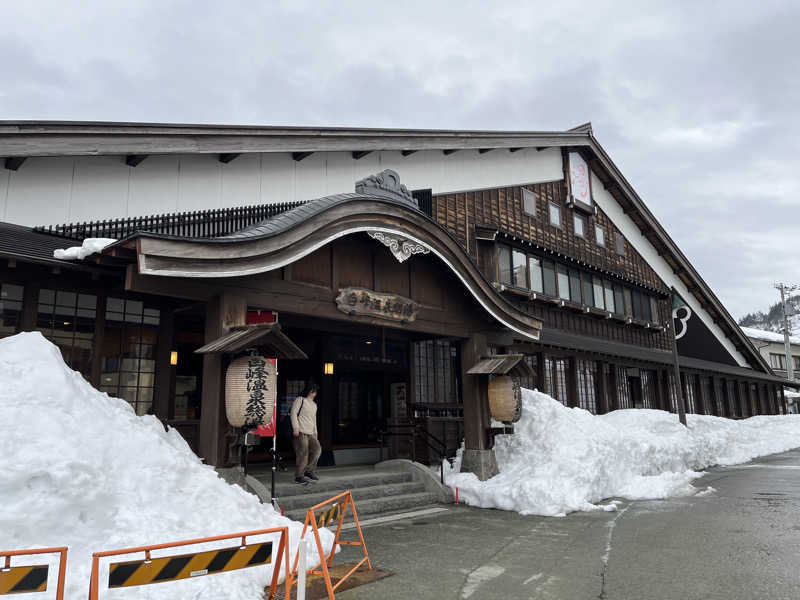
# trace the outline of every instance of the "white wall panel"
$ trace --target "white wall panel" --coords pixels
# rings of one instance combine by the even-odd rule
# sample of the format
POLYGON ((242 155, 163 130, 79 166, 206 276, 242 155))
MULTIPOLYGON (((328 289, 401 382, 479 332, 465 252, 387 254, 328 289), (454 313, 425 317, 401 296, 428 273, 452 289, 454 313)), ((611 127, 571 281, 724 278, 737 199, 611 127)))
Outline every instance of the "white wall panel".
POLYGON ((353 159, 350 152, 315 153, 300 161, 294 161, 289 153, 243 154, 227 164, 220 163, 215 155, 148 156, 138 167, 128 167, 121 156, 33 158, 25 162, 19 171, 0 174, 0 214, 4 220, 29 225, 70 222, 310 199, 336 193, 352 192, 356 181, 387 168, 395 169, 408 189, 431 188, 438 193, 557 180, 563 177, 560 149, 550 149, 539 152, 532 148, 512 153, 506 150, 495 150, 481 155, 475 150, 462 151, 446 156, 440 151, 422 151, 403 157, 399 151, 373 152, 358 160, 353 159))
MULTIPOLYGON (((295 161, 290 157, 287 159, 294 163, 295 179, 295 199, 301 200, 305 200, 323 197, 328 193, 327 190, 326 178, 327 168, 326 153, 325 152, 314 153, 300 161, 295 161)), ((352 162, 352 157, 348 159, 352 162)))
POLYGON ((178 156, 150 156, 135 167, 130 167, 130 191, 128 209, 128 216, 139 215, 151 215, 176 212, 178 204, 178 156))
POLYGON ((7 205, 8 187, 11 170, 2 169, 0 172, 0 220, 7 221, 7 205))
POLYGON ((222 178, 222 169, 224 165, 219 162, 216 155, 182 155, 179 161, 179 174, 177 211, 182 212, 217 208, 221 206, 222 178))
MULTIPOLYGON (((8 205, 6 211, 6 221, 32 226, 62 223, 68 221, 70 216, 69 210, 74 166, 74 159, 35 157, 27 160, 19 170, 11 172, 8 187, 8 205)), ((87 215, 80 220, 92 218, 87 215)))
POLYGON ((115 218, 127 214, 128 204, 130 169, 119 156, 103 156, 99 157, 75 157, 74 162, 74 178, 71 201, 68 208, 68 214, 65 220, 69 222, 76 221, 101 220, 115 218))
POLYGON ((608 216, 629 242, 667 285, 675 288, 692 310, 713 333, 735 360, 743 367, 749 367, 746 359, 735 347, 727 337, 719 326, 715 324, 710 316, 700 305, 695 297, 648 240, 644 236, 635 224, 613 197, 604 187, 601 181, 592 172, 592 186, 593 198, 598 205, 608 216))
POLYGON ((222 184, 221 207, 254 205, 259 203, 261 179, 261 154, 254 153, 252 154, 243 154, 227 164, 221 165, 222 184))
POLYGON ((290 153, 263 153, 261 157, 261 175, 260 202, 265 204, 292 201, 296 199, 296 184, 294 162, 290 153))

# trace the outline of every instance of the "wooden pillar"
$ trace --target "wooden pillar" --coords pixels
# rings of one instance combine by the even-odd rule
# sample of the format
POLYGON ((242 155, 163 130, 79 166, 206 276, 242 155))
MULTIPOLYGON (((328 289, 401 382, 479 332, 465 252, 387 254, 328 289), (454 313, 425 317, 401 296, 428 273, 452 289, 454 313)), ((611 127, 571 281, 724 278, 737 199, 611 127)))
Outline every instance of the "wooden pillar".
POLYGON ((97 294, 95 325, 91 363, 91 370, 90 381, 95 388, 99 388, 101 384, 102 360, 105 341, 106 317, 106 311, 107 299, 105 293, 97 294))
POLYGON ((666 399, 667 395, 664 388, 665 385, 663 369, 655 369, 656 379, 656 391, 658 406, 656 407, 662 410, 669 411, 668 403, 666 399))
POLYGON ((546 376, 545 369, 546 365, 545 360, 545 354, 542 352, 537 353, 536 372, 537 381, 536 384, 538 391, 548 394, 551 393, 546 388, 546 376))
POLYGON ((468 374, 467 370, 488 353, 487 341, 485 334, 474 334, 462 343, 461 350, 462 363, 461 368, 462 372, 465 448, 477 450, 489 449, 490 447, 487 431, 490 421, 488 401, 488 391, 485 385, 481 385, 481 376, 468 374))
POLYGON ((566 385, 567 387, 567 405, 570 407, 575 407, 579 406, 578 375, 578 369, 577 365, 578 361, 575 356, 567 357, 566 385))
POLYGON ((608 403, 608 382, 605 375, 605 361, 596 361, 596 372, 597 376, 595 377, 597 401, 597 408, 598 414, 604 414, 609 412, 608 403))
POLYGON ((175 367, 170 364, 170 358, 171 352, 174 347, 174 314, 172 305, 166 305, 160 309, 159 327, 156 351, 154 402, 155 415, 162 420, 166 420, 171 417, 170 408, 175 371, 175 367))
POLYGON ((700 401, 702 409, 702 414, 710 415, 713 414, 713 410, 708 392, 708 386, 706 386, 704 382, 708 381, 709 376, 700 374, 698 377, 699 391, 700 401))
MULTIPOLYGON (((226 438, 228 427, 225 414, 224 399, 224 368, 228 360, 222 354, 204 354, 203 359, 203 379, 198 446, 200 456, 211 466, 225 466, 228 460, 226 438)), ((231 327, 245 324, 247 305, 245 299, 227 294, 222 294, 212 298, 206 306, 205 343, 211 342, 229 331, 231 327)))
POLYGON ((19 331, 31 331, 35 330, 38 311, 39 283, 30 281, 25 283, 23 290, 23 299, 21 319, 19 327, 19 331))
POLYGON ((337 422, 338 402, 338 392, 335 388, 336 367, 330 346, 330 336, 324 334, 320 340, 319 355, 321 364, 314 364, 312 356, 311 372, 308 377, 314 379, 313 371, 321 372, 320 393, 322 400, 318 405, 319 416, 317 420, 319 440, 324 450, 332 450, 333 440, 333 425, 337 422), (334 375, 324 375, 324 362, 334 362, 334 375))
POLYGON ((619 389, 617 380, 618 376, 616 365, 613 363, 609 363, 608 386, 608 392, 607 396, 609 411, 612 411, 618 409, 620 405, 619 398, 619 389))

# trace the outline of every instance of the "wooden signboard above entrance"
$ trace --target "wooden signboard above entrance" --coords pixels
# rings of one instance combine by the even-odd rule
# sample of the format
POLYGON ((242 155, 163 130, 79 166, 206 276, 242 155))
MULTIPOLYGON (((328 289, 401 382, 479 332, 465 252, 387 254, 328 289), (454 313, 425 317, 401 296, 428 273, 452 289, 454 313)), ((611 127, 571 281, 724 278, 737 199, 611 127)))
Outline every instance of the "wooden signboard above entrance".
POLYGON ((337 309, 351 316, 369 316, 399 322, 412 322, 416 319, 419 308, 419 304, 411 299, 395 294, 382 293, 358 287, 339 288, 339 293, 336 299, 337 309))

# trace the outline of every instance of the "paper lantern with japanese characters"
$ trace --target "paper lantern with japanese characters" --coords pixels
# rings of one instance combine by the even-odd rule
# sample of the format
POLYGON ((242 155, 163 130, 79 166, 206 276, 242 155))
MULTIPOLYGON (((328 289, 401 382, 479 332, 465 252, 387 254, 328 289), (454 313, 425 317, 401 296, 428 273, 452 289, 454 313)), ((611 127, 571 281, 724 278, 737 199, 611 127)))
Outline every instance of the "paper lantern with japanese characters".
POLYGON ((508 423, 518 422, 521 416, 522 404, 522 396, 519 378, 505 375, 492 378, 488 385, 488 393, 490 409, 490 414, 495 420, 508 423))
POLYGON ((229 366, 226 374, 225 397, 227 419, 233 427, 255 427, 269 424, 272 419, 277 395, 277 374, 275 365, 270 360, 257 356, 246 356, 234 360, 229 366))

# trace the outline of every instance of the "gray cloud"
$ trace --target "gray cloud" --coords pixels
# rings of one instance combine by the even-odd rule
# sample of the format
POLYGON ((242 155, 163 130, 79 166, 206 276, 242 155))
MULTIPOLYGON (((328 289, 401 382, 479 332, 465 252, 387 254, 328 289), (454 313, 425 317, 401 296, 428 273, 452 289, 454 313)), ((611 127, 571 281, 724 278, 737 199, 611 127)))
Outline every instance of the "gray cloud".
POLYGON ((598 138, 686 254, 735 316, 774 301, 773 279, 800 282, 795 229, 800 207, 800 124, 798 118, 800 58, 794 39, 800 4, 788 2, 507 2, 408 2, 388 4, 372 2, 141 2, 124 4, 89 1, 80 7, 61 2, 16 4, 5 7, 6 31, 0 39, 0 119, 64 119, 507 129, 564 129, 591 119, 598 138))

